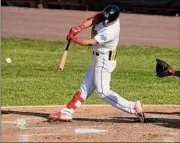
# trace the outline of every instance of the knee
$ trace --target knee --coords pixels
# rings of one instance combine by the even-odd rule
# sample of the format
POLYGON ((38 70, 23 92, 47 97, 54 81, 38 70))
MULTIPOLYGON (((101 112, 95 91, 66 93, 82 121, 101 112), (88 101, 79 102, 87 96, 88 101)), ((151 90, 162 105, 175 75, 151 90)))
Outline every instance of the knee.
POLYGON ((109 84, 104 83, 97 81, 99 82, 94 82, 95 86, 96 92, 100 97, 103 97, 108 95, 110 91, 110 87, 109 84))
POLYGON ((109 94, 110 90, 108 89, 106 89, 96 88, 96 92, 99 97, 102 98, 103 98, 109 94))

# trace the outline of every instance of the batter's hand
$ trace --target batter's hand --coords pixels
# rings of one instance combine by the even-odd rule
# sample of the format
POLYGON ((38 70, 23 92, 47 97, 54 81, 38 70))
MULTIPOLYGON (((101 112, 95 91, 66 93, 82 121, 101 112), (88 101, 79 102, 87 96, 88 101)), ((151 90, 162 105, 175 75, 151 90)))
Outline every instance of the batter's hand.
POLYGON ((73 34, 71 35, 76 36, 81 30, 82 32, 82 28, 79 26, 75 27, 72 27, 70 30, 69 34, 73 34))
POLYGON ((77 43, 81 45, 83 45, 87 42, 84 42, 87 40, 80 38, 76 37, 72 34, 70 34, 67 36, 67 40, 70 40, 71 43, 77 43))
POLYGON ((67 37, 68 42, 70 40, 71 43, 73 43, 77 41, 77 39, 73 34, 69 34, 67 37))

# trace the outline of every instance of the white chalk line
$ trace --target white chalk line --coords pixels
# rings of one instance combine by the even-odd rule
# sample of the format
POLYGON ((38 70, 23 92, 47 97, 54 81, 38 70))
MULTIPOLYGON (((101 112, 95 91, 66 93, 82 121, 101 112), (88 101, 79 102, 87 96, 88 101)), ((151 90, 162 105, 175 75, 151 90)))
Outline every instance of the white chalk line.
POLYGON ((19 140, 18 138, 19 142, 29 142, 29 136, 25 136, 19 135, 19 140))
POLYGON ((48 120, 43 117, 31 117, 29 118, 25 118, 23 119, 30 120, 43 120, 41 119, 48 120))
POLYGON ((14 121, 1 121, 1 123, 10 124, 16 124, 18 128, 25 128, 26 122, 26 120, 24 119, 18 119, 14 121))
MULTIPOLYGON (((80 132, 76 130, 74 130, 74 131, 70 133, 68 132, 62 132, 58 134, 48 133, 50 134, 25 134, 19 135, 19 139, 22 139, 20 140, 24 139, 28 140, 27 139, 29 140, 30 137, 35 137, 36 135, 36 137, 51 136, 60 136, 65 135, 78 134, 82 134, 83 132, 82 131, 80 132)), ((85 130, 84 134, 87 133, 87 134, 90 133, 100 133, 106 132, 109 130, 102 130, 101 132, 101 130, 98 132, 98 130, 93 129, 95 130, 91 129, 88 130, 90 131, 87 131, 88 129, 83 129, 85 130)))
MULTIPOLYGON (((99 117, 93 116, 95 117, 91 116, 92 117, 85 116, 81 117, 83 116, 77 116, 73 118, 77 119, 75 118, 80 118, 93 119, 98 119, 96 120, 101 119, 107 119, 107 117, 99 117)), ((12 120, 7 121, 5 120, 1 121, 1 123, 10 124, 15 124, 19 123, 20 125, 21 121, 18 122, 17 120, 19 119, 16 120, 14 121, 15 120, 10 121, 12 120)), ((27 120, 38 120, 43 121, 41 120, 45 118, 41 117, 43 118, 35 118, 31 117, 33 118, 23 118, 24 121, 25 119, 27 123, 27 120)), ((110 116, 109 119, 111 118, 110 116)), ((84 127, 86 127, 85 125, 84 127)), ((46 118, 46 120, 47 120, 47 119, 46 118)))
POLYGON ((26 119, 18 119, 15 121, 1 121, 1 123, 10 124, 15 124, 16 125, 18 129, 27 130, 33 130, 48 129, 54 129, 54 127, 27 127, 27 123, 26 119))
POLYGON ((79 129, 75 129, 74 132, 77 134, 81 134, 94 133, 101 133, 109 131, 107 130, 100 129, 90 128, 77 128, 79 129))
POLYGON ((1 121, 1 123, 10 124, 17 124, 17 122, 15 121, 1 121))
POLYGON ((63 133, 55 134, 51 133, 49 134, 23 134, 18 136, 23 137, 28 137, 41 136, 55 136, 68 135, 68 133, 63 133))
POLYGON ((19 135, 19 141, 22 142, 29 142, 30 137, 38 137, 51 136, 59 136, 66 135, 70 135, 70 133, 66 131, 56 134, 56 133, 39 134, 23 134, 19 135))
MULTIPOLYGON (((2 120, 1 123, 10 124, 17 124, 17 120, 2 120)), ((33 118, 22 118, 25 120, 40 120, 45 119, 43 117, 35 118, 31 117, 33 118)))
MULTIPOLYGON (((62 133, 64 134, 60 133, 58 134, 54 134, 50 133, 52 134, 25 134, 19 135, 19 141, 22 142, 29 142, 29 138, 31 137, 35 137, 36 135, 36 137, 51 136, 59 136, 66 135, 70 135, 70 133, 66 134, 68 133, 62 133)), ((161 132, 135 132, 132 134, 151 134, 149 133, 154 134, 158 134, 161 132)), ((174 138, 173 137, 169 138, 163 138, 163 141, 166 142, 173 142, 174 138)), ((163 132, 163 134, 167 135, 171 135, 172 136, 172 135, 177 136, 180 134, 172 133, 163 132)), ((107 130, 104 130, 104 132, 107 132, 107 130)))
POLYGON ((34 130, 47 129, 56 129, 53 127, 33 127, 29 128, 27 127, 22 130, 34 130))
MULTIPOLYGON (((66 105, 39 105, 35 106, 2 106, 1 109, 16 108, 26 108, 24 107, 29 108, 41 108, 43 107, 56 108, 66 107, 66 105)), ((143 104, 144 107, 166 107, 164 106, 171 107, 179 107, 180 109, 180 105, 172 104, 156 104, 158 105, 154 104, 143 104)), ((81 105, 81 107, 101 107, 105 106, 103 107, 108 107, 112 105, 106 104, 88 104, 86 105, 81 105)))

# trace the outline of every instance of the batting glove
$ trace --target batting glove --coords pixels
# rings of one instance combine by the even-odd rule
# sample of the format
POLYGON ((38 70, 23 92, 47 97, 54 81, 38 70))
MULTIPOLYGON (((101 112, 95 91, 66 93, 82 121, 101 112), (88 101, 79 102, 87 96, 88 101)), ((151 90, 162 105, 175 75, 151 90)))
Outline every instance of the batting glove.
POLYGON ((70 30, 69 34, 73 34, 71 35, 75 36, 81 31, 82 31, 81 27, 77 26, 79 27, 72 27, 70 30))
POLYGON ((85 43, 84 40, 85 39, 78 38, 73 35, 74 34, 70 34, 67 36, 67 40, 70 40, 71 43, 77 43, 83 45, 85 43))
POLYGON ((73 34, 71 35, 75 36, 84 29, 86 28, 84 24, 82 24, 76 27, 72 27, 70 30, 69 34, 73 34))
POLYGON ((71 43, 73 43, 77 42, 77 36, 76 38, 73 34, 69 34, 67 37, 68 42, 70 40, 71 43))

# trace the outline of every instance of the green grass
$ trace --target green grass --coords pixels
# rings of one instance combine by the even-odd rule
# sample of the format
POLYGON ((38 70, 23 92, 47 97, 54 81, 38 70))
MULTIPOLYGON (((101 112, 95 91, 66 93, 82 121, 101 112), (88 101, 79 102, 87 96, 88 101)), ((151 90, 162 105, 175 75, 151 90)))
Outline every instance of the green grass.
MULTIPOLYGON (((52 41, 34 40, 14 38, 1 38, 2 45, 1 52, 1 102, 2 106, 13 105, 36 105, 59 104, 65 104, 70 100, 72 96, 79 87, 85 75, 88 68, 91 63, 92 51, 91 47, 85 47, 77 45, 71 45, 68 55, 68 60, 63 73, 58 72, 57 69, 60 59, 64 51, 66 41, 52 41), (12 60, 12 64, 6 64, 4 59, 9 56, 12 60)), ((141 47, 133 45, 127 46, 122 45, 118 50, 117 67, 112 76, 112 80, 111 84, 112 90, 116 91, 129 100, 135 100, 139 99, 146 104, 180 104, 179 96, 180 94, 180 89, 179 85, 180 81, 179 77, 172 77, 158 78, 155 73, 156 57, 166 61, 176 69, 179 70, 179 54, 180 52, 178 48, 158 47, 141 47)), ((97 104, 104 103, 94 92, 91 97, 84 103, 88 104, 97 104)))

